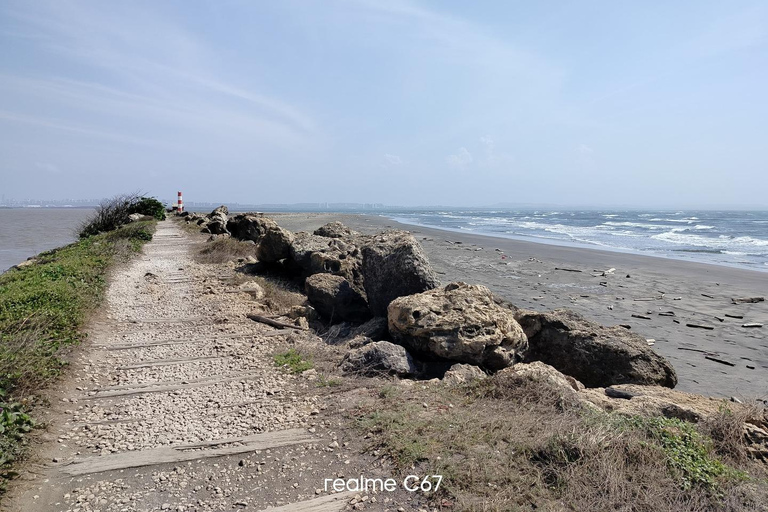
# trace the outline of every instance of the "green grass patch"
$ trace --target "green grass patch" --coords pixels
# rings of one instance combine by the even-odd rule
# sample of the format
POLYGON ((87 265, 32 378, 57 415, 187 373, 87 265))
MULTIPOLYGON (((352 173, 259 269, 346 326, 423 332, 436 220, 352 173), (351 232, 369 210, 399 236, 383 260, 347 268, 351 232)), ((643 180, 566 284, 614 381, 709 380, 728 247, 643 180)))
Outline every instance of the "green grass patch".
POLYGON ((298 374, 310 369, 313 368, 313 364, 310 358, 305 358, 304 356, 294 349, 289 349, 288 351, 281 353, 274 354, 274 361, 277 366, 285 369, 294 374, 298 374))
POLYGON ((85 335, 81 329, 89 314, 101 301, 106 285, 106 274, 111 264, 129 257, 137 252, 146 241, 151 240, 155 222, 136 222, 107 233, 85 238, 67 246, 40 254, 31 262, 0 275, 0 405, 0 466, 4 466, 23 452, 22 435, 31 424, 27 419, 28 408, 33 396, 60 374, 66 363, 64 357, 66 349, 82 341, 85 335))

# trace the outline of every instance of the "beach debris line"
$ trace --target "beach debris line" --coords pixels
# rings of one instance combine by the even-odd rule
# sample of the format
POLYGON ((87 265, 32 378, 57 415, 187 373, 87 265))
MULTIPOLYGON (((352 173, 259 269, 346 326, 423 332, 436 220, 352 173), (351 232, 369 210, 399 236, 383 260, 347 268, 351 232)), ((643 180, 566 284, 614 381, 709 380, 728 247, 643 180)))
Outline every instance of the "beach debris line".
POLYGON ((737 304, 754 303, 762 302, 766 299, 763 297, 747 297, 745 298, 733 298, 731 299, 733 304, 737 304))

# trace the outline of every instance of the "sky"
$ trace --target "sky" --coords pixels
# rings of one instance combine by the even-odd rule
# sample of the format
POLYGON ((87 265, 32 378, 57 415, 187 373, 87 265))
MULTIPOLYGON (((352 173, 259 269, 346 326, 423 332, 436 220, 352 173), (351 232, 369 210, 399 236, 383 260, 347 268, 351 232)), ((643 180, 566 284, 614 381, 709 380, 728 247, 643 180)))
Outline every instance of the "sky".
POLYGON ((768 207, 768 1, 500 1, 316 0, 262 2, 225 0, 131 1, 5 0, 0 3, 0 194, 10 198, 98 198, 138 190, 165 200, 182 190, 186 201, 247 203, 352 202, 408 206, 524 204, 665 208, 768 207))

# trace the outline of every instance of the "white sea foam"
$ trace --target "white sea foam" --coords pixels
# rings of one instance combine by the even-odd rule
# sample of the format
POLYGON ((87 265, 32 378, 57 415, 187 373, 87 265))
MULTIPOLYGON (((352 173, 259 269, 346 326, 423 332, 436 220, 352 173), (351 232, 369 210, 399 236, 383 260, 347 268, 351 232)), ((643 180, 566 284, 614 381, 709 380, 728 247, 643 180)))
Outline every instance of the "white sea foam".
POLYGON ((643 228, 651 230, 661 230, 668 229, 668 226, 661 225, 657 224, 641 223, 631 222, 622 222, 608 221, 604 223, 603 222, 602 226, 631 227, 643 228))
POLYGON ((757 239, 749 236, 735 237, 730 237, 723 235, 716 238, 699 235, 682 233, 673 229, 672 231, 654 235, 651 238, 675 244, 723 250, 735 250, 746 247, 764 247, 768 248, 768 240, 757 239))

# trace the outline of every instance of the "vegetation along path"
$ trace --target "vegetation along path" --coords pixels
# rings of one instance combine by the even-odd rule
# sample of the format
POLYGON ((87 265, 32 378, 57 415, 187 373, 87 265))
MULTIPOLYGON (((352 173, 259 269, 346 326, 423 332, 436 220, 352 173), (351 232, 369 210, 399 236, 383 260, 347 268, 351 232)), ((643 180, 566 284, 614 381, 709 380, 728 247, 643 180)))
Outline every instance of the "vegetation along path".
POLYGON ((3 505, 12 510, 58 511, 225 510, 242 509, 257 510, 280 505, 286 510, 342 510, 355 498, 346 493, 330 494, 318 488, 324 476, 335 476, 351 462, 340 454, 332 432, 316 417, 322 407, 315 393, 300 392, 299 377, 275 367, 270 346, 283 332, 245 318, 252 304, 230 284, 233 275, 218 275, 192 259, 195 243, 174 222, 160 222, 153 240, 144 247, 143 255, 115 273, 108 288, 104 313, 91 326, 89 343, 54 396, 53 411, 43 445, 3 505))

